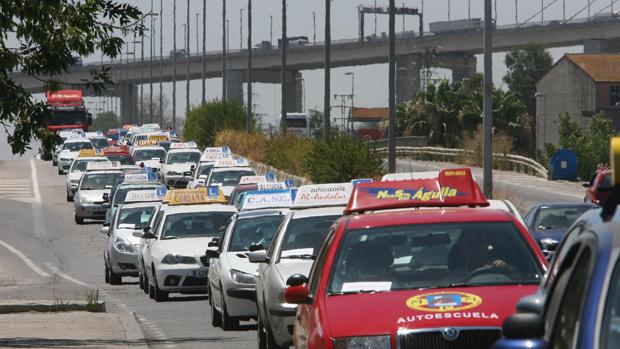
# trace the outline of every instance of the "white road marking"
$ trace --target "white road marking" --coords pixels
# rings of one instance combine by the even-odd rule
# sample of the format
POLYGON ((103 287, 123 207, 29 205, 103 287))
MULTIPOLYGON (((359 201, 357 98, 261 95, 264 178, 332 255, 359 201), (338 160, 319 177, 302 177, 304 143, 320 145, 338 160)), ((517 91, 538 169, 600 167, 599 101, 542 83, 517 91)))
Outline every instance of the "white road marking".
POLYGON ((39 188, 38 178, 35 160, 31 159, 30 162, 31 172, 31 176, 33 192, 34 200, 31 204, 33 213, 33 221, 35 236, 40 237, 44 237, 47 235, 44 223, 44 215, 39 188))
POLYGON ((50 275, 37 266, 34 262, 23 253, 14 247, 5 242, 1 240, 0 239, 0 244, 13 253, 22 259, 28 267, 38 274, 43 277, 49 277, 50 275))
POLYGON ((35 200, 35 202, 40 204, 41 200, 39 188, 36 166, 34 159, 30 159, 31 171, 31 175, 33 192, 35 200))
POLYGON ((61 271, 57 266, 52 263, 50 263, 46 262, 45 265, 55 274, 66 280, 81 286, 89 288, 95 288, 91 285, 76 279, 61 271))

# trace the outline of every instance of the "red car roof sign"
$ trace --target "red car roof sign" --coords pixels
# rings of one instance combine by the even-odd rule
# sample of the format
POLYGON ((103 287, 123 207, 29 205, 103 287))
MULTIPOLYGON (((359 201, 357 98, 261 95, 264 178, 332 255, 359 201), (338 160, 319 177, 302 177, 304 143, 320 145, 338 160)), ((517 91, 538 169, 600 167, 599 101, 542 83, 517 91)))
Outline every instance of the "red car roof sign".
POLYGON ((405 208, 428 207, 484 206, 488 206, 489 204, 474 179, 469 168, 441 169, 437 178, 383 182, 361 183, 356 187, 351 197, 345 214, 358 213, 368 211, 405 208))

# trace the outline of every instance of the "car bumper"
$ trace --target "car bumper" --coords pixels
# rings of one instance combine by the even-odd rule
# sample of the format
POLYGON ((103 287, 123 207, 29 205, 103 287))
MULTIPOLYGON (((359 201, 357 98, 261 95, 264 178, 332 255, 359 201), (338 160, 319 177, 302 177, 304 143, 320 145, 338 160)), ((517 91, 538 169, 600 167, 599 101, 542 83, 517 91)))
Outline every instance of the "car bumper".
POLYGON ((119 252, 112 248, 109 255, 109 264, 113 272, 120 275, 125 276, 138 276, 138 258, 136 253, 132 254, 128 253, 123 253, 119 252))
POLYGON ((289 346, 293 344, 292 334, 296 311, 296 304, 278 303, 272 303, 268 305, 268 320, 269 325, 276 342, 281 346, 289 346))
POLYGON ((70 167, 71 161, 64 161, 58 160, 57 165, 59 170, 61 170, 66 173, 67 173, 70 167))
POLYGON ((202 291, 206 292, 208 285, 208 268, 195 265, 160 265, 155 271, 158 287, 162 290, 168 292, 181 292, 202 291))
POLYGON ((84 218, 95 218, 102 219, 106 217, 107 206, 104 204, 91 204, 87 205, 75 205, 75 212, 77 217, 84 218))
POLYGON ((226 308, 230 316, 246 318, 256 318, 256 292, 254 287, 242 286, 236 285, 230 288, 225 286, 226 308))
POLYGON ((177 176, 165 176, 163 181, 165 185, 169 187, 180 188, 186 188, 188 183, 191 181, 191 177, 177 176))

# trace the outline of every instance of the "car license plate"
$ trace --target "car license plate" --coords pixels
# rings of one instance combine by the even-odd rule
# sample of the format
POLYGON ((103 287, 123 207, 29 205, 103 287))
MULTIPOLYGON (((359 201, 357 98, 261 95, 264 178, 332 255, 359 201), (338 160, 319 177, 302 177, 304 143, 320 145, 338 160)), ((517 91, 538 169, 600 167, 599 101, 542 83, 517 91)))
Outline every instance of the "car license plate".
POLYGON ((202 269, 194 270, 193 274, 195 274, 192 276, 199 278, 203 278, 208 276, 208 269, 204 268, 206 269, 202 269))

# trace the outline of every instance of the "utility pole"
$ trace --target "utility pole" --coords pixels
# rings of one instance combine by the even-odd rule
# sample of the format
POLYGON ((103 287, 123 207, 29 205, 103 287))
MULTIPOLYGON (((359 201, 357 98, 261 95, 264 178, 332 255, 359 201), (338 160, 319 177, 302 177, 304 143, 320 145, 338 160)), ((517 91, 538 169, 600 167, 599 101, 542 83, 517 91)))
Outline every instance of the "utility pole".
POLYGON ((287 31, 287 5, 286 0, 282 0, 282 25, 281 48, 281 134, 286 135, 287 128, 286 125, 286 120, 287 112, 286 107, 287 103, 286 74, 287 59, 286 52, 288 44, 287 31))
POLYGON ((149 87, 149 122, 153 122, 154 118, 153 117, 153 60, 154 50, 153 46, 155 41, 155 26, 154 22, 155 18, 154 19, 155 14, 153 13, 154 7, 153 0, 150 0, 150 27, 149 48, 150 52, 149 59, 149 68, 150 72, 149 87))
POLYGON ((328 141, 330 137, 331 127, 331 75, 331 0, 325 0, 325 34, 324 57, 324 105, 323 136, 325 141, 328 141))
POLYGON ((187 48, 186 53, 186 117, 190 110, 190 26, 191 28, 190 21, 190 0, 187 0, 186 21, 187 21, 186 32, 186 44, 187 48))
POLYGON ((518 0, 515 0, 515 27, 518 27, 518 0))
POLYGON ((483 118, 483 187, 484 195, 490 199, 493 197, 492 164, 492 109, 493 105, 492 100, 492 86, 493 82, 492 77, 492 22, 491 18, 492 12, 492 5, 491 0, 485 0, 484 5, 485 16, 484 19, 484 96, 483 103, 484 107, 483 118))
MULTIPOLYGON (((136 73, 135 68, 137 65, 136 45, 138 42, 135 35, 134 34, 133 49, 133 59, 132 80, 132 94, 135 93, 133 97, 136 98, 137 90, 136 77, 136 73)), ((135 101, 135 99, 134 99, 133 108, 133 113, 137 118, 138 110, 138 105, 135 101)))
POLYGON ((222 101, 226 102, 227 98, 227 53, 226 36, 227 32, 226 27, 226 0, 222 0, 222 101))
POLYGON ((160 15, 159 13, 160 21, 160 62, 159 66, 160 70, 159 89, 159 123, 163 128, 163 0, 160 0, 160 15))
POLYGON ((244 10, 242 7, 240 10, 240 52, 243 48, 243 14, 244 10))
MULTIPOLYGON (((374 17, 374 37, 378 36, 377 35, 377 14, 375 10, 374 17)), ((377 1, 375 0, 374 3, 374 9, 378 8, 377 7, 377 1)))
POLYGON ((203 38, 202 45, 202 100, 201 98, 202 104, 206 104, 206 0, 203 0, 203 35, 202 40, 203 38))
POLYGON ((316 45, 316 15, 315 11, 312 11, 313 21, 313 45, 316 45))
POLYGON ((395 135, 395 122, 396 124, 395 111, 396 104, 395 97, 395 72, 396 65, 395 58, 395 0, 390 0, 389 3, 389 90, 388 88, 389 99, 388 142, 388 173, 395 173, 396 169, 396 158, 395 135))
POLYGON ((352 137, 354 134, 353 115, 353 111, 355 106, 354 102, 355 94, 355 73, 353 72, 348 72, 344 74, 347 76, 351 76, 352 81, 351 94, 351 111, 349 121, 349 122, 350 133, 352 137))
POLYGON ((198 13, 196 13, 196 52, 200 52, 199 41, 199 20, 200 14, 198 13))
POLYGON ((176 39, 176 0, 173 0, 173 58, 172 64, 173 76, 173 81, 172 104, 172 129, 176 131, 176 72, 177 68, 176 61, 177 54, 176 39))
POLYGON ((248 50, 247 57, 248 61, 247 78, 247 110, 246 127, 246 131, 249 132, 252 130, 252 101, 253 97, 252 92, 252 0, 248 0, 248 36, 247 40, 248 50))
POLYGON ((270 42, 273 46, 273 17, 272 15, 268 16, 270 17, 270 42))
POLYGON ((144 88, 144 38, 144 34, 141 38, 140 43, 141 48, 140 67, 140 119, 142 125, 144 122, 144 94, 143 96, 144 88))
POLYGON ((451 21, 451 0, 448 0, 448 21, 451 21))

